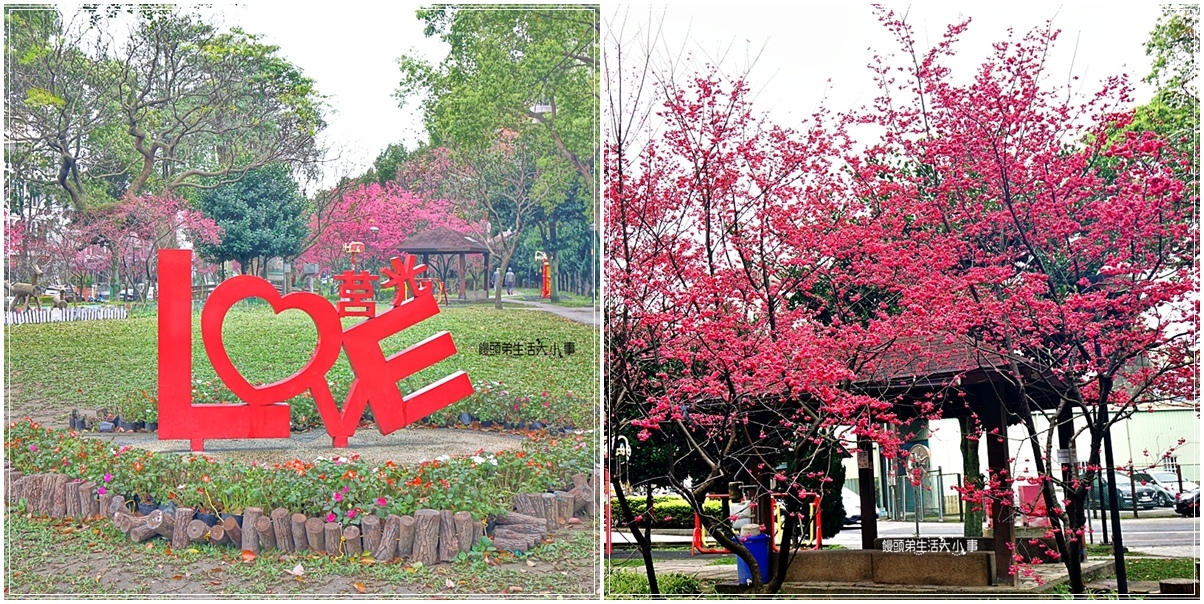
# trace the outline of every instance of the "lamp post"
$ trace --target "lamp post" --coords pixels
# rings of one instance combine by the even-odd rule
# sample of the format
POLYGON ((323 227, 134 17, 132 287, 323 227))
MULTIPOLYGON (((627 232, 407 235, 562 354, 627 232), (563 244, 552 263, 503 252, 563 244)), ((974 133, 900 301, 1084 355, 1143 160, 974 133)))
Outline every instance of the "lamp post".
MULTIPOLYGON (((372 237, 373 246, 374 250, 372 255, 373 261, 373 268, 374 272, 379 272, 379 262, 376 253, 377 244, 379 228, 374 225, 368 227, 372 237)), ((375 291, 373 297, 375 298, 379 291, 375 291)))

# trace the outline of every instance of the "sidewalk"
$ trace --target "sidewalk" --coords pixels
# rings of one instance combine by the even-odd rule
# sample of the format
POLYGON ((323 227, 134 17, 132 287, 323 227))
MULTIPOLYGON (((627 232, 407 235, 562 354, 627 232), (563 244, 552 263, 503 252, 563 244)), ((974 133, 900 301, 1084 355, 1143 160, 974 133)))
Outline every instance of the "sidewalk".
POLYGON ((517 299, 513 297, 503 296, 503 303, 510 303, 521 304, 538 310, 555 314, 575 322, 597 327, 601 325, 601 315, 597 307, 581 307, 577 308, 565 307, 533 300, 517 299))

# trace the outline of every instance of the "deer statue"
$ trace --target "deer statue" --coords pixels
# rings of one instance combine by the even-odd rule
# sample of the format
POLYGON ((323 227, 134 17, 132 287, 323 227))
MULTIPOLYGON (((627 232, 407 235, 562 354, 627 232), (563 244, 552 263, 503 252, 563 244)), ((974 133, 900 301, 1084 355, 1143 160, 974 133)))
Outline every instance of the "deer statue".
POLYGON ((34 265, 31 283, 10 283, 6 280, 4 283, 6 293, 14 297, 7 310, 11 312, 15 311, 19 305, 23 304, 27 310, 31 301, 40 309, 41 308, 40 301, 38 297, 42 289, 38 285, 38 279, 44 273, 38 266, 34 265))

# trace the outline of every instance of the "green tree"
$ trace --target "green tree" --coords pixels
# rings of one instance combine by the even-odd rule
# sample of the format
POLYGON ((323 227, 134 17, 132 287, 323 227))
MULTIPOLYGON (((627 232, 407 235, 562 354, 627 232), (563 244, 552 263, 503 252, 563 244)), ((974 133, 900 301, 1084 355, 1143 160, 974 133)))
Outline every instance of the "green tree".
MULTIPOLYGON (((426 36, 440 36, 452 49, 438 65, 408 55, 400 58, 402 78, 396 95, 403 105, 414 98, 420 101, 432 145, 448 147, 464 158, 483 153, 496 144, 499 133, 523 133, 524 138, 540 137, 545 142, 535 145, 538 187, 545 192, 529 225, 538 226, 551 264, 554 301, 557 297, 560 243, 557 232, 561 204, 570 199, 573 179, 579 177, 584 196, 593 200, 597 154, 599 23, 597 6, 549 6, 533 9, 439 6, 418 11, 418 18, 426 23, 426 36)), ((587 217, 595 219, 594 203, 587 203, 587 217)))
POLYGON ((253 258, 279 256, 288 260, 300 253, 302 244, 308 231, 305 213, 306 201, 285 167, 279 163, 248 171, 242 180, 202 191, 199 197, 201 210, 205 216, 212 218, 223 231, 220 243, 199 245, 200 252, 217 263, 236 259, 246 273, 253 258))
POLYGON ((1146 52, 1153 60, 1151 73, 1143 80, 1158 87, 1154 96, 1149 103, 1137 109, 1131 129, 1154 131, 1164 136, 1178 149, 1193 158, 1193 174, 1198 176, 1199 164, 1200 101, 1198 93, 1196 56, 1200 48, 1199 24, 1199 4, 1166 6, 1146 44, 1146 52))

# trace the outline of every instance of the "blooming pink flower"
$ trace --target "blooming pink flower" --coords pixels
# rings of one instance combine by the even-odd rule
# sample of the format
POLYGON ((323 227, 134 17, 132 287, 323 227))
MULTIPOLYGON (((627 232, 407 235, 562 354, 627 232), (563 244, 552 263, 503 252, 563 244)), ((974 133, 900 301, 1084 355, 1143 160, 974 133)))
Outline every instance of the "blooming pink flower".
POLYGON ((36 444, 31 444, 30 447, 30 451, 36 453, 38 450, 38 448, 36 444))
POLYGON ((342 489, 342 493, 344 493, 344 494, 349 492, 349 488, 348 486, 344 486, 342 489))
POLYGON ((332 512, 326 516, 326 522, 333 522, 336 520, 337 516, 332 512))
POLYGON ((99 495, 105 495, 107 491, 105 487, 101 486, 102 487, 98 487, 97 491, 99 495))
POLYGON ((382 507, 386 506, 387 502, 386 498, 382 497, 376 499, 376 503, 377 505, 382 507))
POLYGON ((104 483, 105 482, 110 482, 112 481, 112 477, 111 473, 106 473, 103 478, 104 483))
POLYGON ((342 493, 336 491, 333 495, 334 499, 334 501, 339 502, 343 501, 343 497, 342 493))
POLYGON ((354 519, 356 515, 358 510, 356 509, 352 509, 347 511, 347 517, 350 519, 354 519))

